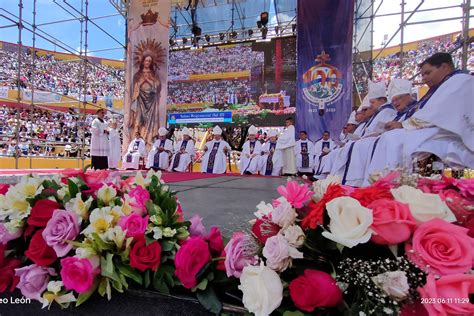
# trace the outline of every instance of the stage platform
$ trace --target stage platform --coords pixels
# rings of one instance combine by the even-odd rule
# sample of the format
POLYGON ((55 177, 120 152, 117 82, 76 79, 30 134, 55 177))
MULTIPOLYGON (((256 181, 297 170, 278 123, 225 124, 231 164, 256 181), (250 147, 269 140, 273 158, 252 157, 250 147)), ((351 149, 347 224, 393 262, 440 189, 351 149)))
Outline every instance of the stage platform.
MULTIPOLYGON (((233 173, 218 175, 195 173, 177 173, 163 172, 162 178, 176 192, 182 206, 185 217, 189 218, 196 214, 202 217, 204 225, 209 229, 213 225, 220 227, 225 237, 230 237, 233 231, 249 229, 248 221, 254 218, 253 214, 256 210, 256 206, 261 200, 270 203, 272 199, 280 197, 276 190, 278 186, 286 183, 287 178, 283 177, 243 176, 233 173)), ((10 170, 0 169, 0 183, 17 183, 23 175, 33 173, 37 174, 43 178, 62 171, 58 169, 26 170, 10 170)), ((137 171, 117 171, 120 175, 135 174, 137 171)))

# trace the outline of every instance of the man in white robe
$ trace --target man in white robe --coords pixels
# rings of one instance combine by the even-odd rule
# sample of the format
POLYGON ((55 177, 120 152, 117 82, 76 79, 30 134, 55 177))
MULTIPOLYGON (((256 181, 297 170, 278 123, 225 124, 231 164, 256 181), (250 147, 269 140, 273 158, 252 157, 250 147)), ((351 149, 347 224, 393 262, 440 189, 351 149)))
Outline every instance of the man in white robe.
POLYGON ((363 185, 368 185, 370 174, 382 172, 386 169, 401 167, 409 171, 412 167, 413 159, 426 154, 433 154, 440 158, 446 165, 460 168, 465 167, 474 168, 474 125, 473 120, 474 112, 472 104, 474 97, 474 77, 455 70, 452 58, 448 53, 436 53, 420 64, 422 79, 430 88, 426 95, 420 100, 404 122, 391 122, 387 128, 394 129, 381 136, 375 150, 374 155, 367 169, 363 185))
POLYGON ((146 153, 146 146, 145 142, 141 136, 139 131, 135 131, 135 137, 130 143, 128 147, 127 153, 123 157, 122 164, 122 168, 127 169, 135 169, 135 170, 139 169, 140 158, 145 157, 146 153))
POLYGON ((294 175, 297 173, 296 166, 294 151, 294 147, 296 142, 295 139, 295 129, 293 123, 293 118, 288 118, 285 120, 286 128, 281 136, 278 139, 276 149, 281 151, 281 155, 283 159, 283 167, 282 169, 283 175, 294 175))
POLYGON ((91 140, 90 151, 92 168, 97 170, 98 169, 108 169, 108 158, 109 148, 108 133, 109 133, 107 124, 104 120, 105 112, 102 108, 96 111, 97 117, 92 121, 91 126, 91 140))
POLYGON ((188 167, 193 160, 195 155, 194 141, 190 138, 190 131, 186 126, 182 130, 182 135, 183 139, 176 144, 175 150, 175 154, 173 155, 169 169, 169 171, 183 172, 187 171, 188 167))
POLYGON ((311 176, 313 174, 314 162, 315 151, 314 144, 308 139, 306 131, 300 131, 299 135, 300 139, 296 143, 294 147, 294 152, 298 174, 300 176, 307 175, 311 176))
POLYGON ((280 150, 276 150, 277 142, 277 132, 271 129, 268 133, 268 140, 262 147, 262 155, 260 158, 261 163, 260 164, 260 174, 268 176, 280 176, 283 164, 282 152, 280 150))
POLYGON ((259 159, 262 149, 262 144, 256 139, 257 129, 254 125, 250 125, 248 132, 248 140, 244 143, 242 151, 240 157, 239 167, 240 173, 248 175, 253 174, 257 174, 259 169, 260 160, 259 159))
POLYGON ((213 140, 206 143, 204 149, 205 153, 203 156, 201 163, 201 172, 205 173, 218 174, 224 174, 227 169, 226 160, 227 162, 227 154, 231 152, 231 148, 227 142, 222 139, 222 130, 217 124, 213 129, 213 140))
POLYGON ((121 146, 122 146, 119 132, 117 128, 117 123, 114 119, 114 121, 111 121, 110 125, 109 134, 109 148, 108 163, 108 167, 111 169, 116 169, 118 168, 118 164, 121 159, 121 146))
MULTIPOLYGON (((329 131, 324 131, 321 139, 315 142, 314 147, 314 160, 315 162, 314 167, 314 171, 315 175, 321 174, 321 166, 323 158, 327 155, 333 150, 338 148, 337 144, 331 139, 329 131)), ((348 122, 345 127, 347 135, 348 131, 353 127, 348 124, 353 125, 355 122, 351 115, 348 122)))
POLYGON ((153 144, 152 149, 148 155, 147 163, 146 168, 152 168, 156 170, 166 170, 169 168, 169 164, 170 158, 174 150, 173 146, 173 142, 169 139, 167 139, 168 131, 165 127, 160 127, 158 133, 158 137, 153 144))
MULTIPOLYGON (((379 137, 374 136, 372 137, 368 136, 355 142, 348 158, 342 179, 342 183, 344 184, 358 187, 362 185, 367 166, 373 151, 374 146, 378 141, 379 137)), ((388 90, 389 99, 397 111, 397 114, 393 121, 402 121, 405 119, 407 112, 411 110, 416 105, 416 101, 411 97, 412 86, 411 82, 407 80, 394 78, 390 84, 388 90)), ((389 121, 386 125, 391 123, 389 121)))

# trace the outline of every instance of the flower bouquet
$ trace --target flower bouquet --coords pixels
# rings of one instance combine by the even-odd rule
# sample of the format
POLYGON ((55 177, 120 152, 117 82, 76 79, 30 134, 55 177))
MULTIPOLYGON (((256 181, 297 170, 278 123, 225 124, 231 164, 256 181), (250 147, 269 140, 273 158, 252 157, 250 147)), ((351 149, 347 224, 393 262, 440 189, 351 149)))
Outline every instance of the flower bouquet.
POLYGON ((474 192, 474 180, 433 179, 417 178, 408 180, 398 173, 393 173, 366 188, 354 188, 341 185, 339 179, 331 178, 313 183, 313 187, 292 181, 278 188, 281 197, 268 204, 261 202, 258 206, 250 233, 236 232, 225 247, 225 268, 228 276, 239 280, 238 288, 243 294, 242 301, 247 310, 258 315, 280 314, 289 315, 319 314, 324 315, 474 315, 474 275, 472 271, 474 260, 473 218, 474 192))
POLYGON ((182 242, 189 237, 189 222, 184 221, 179 202, 174 194, 160 179, 162 173, 150 171, 144 178, 140 172, 134 176, 121 178, 118 174, 105 171, 72 172, 44 180, 34 176, 26 176, 17 185, 0 187, 0 293, 18 288, 25 298, 40 301, 45 308, 55 302, 65 308, 74 302, 76 306, 84 303, 95 291, 111 300, 113 290, 121 292, 133 285, 145 288, 152 288, 162 293, 169 293, 170 289, 181 284, 175 274, 175 256, 182 242))

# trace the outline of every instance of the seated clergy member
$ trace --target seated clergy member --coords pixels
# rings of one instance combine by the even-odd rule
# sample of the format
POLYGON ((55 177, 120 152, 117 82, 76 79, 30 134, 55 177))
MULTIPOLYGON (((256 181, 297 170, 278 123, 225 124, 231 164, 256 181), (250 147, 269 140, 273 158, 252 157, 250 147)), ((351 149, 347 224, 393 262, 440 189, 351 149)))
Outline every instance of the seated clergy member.
MULTIPOLYGON (((324 131, 321 139, 315 142, 314 149, 314 170, 316 175, 320 174, 320 170, 321 162, 324 156, 328 155, 332 150, 337 148, 337 144, 331 139, 329 131, 324 131)), ((348 122, 344 128, 342 133, 347 133, 343 136, 345 136, 351 131, 355 128, 355 111, 353 116, 352 113, 348 122)))
POLYGON ((260 161, 260 157, 262 149, 262 145, 256 138, 257 130, 256 126, 251 125, 248 131, 248 140, 244 143, 242 151, 240 157, 239 168, 241 174, 254 174, 258 173, 259 169, 260 161))
POLYGON ((184 172, 187 170, 189 165, 192 161, 195 155, 194 142, 190 136, 190 130, 185 127, 182 130, 183 139, 176 144, 175 149, 175 153, 171 160, 171 164, 168 171, 184 172))
MULTIPOLYGON (((377 144, 379 137, 364 137, 364 138, 355 142, 348 158, 342 180, 344 184, 361 187, 367 165, 370 161, 374 146, 377 144)), ((393 121, 404 121, 407 113, 416 105, 416 101, 411 96, 412 85, 410 81, 403 79, 398 79, 396 78, 391 80, 391 82, 388 88, 389 99, 397 111, 397 114, 393 121)), ((388 128, 392 121, 385 124, 388 128)))
POLYGON ((309 174, 313 174, 314 162, 314 144, 308 139, 306 131, 300 131, 299 136, 300 139, 296 142, 294 149, 294 153, 296 162, 296 167, 299 175, 309 174))
POLYGON ((204 148, 205 153, 203 156, 201 164, 201 172, 205 173, 222 174, 226 172, 226 157, 231 149, 229 145, 226 141, 222 140, 222 129, 216 125, 212 131, 213 136, 213 140, 207 142, 204 148))
POLYGON ((122 167, 125 169, 139 169, 139 165, 140 157, 144 157, 146 153, 146 147, 145 141, 141 138, 139 130, 135 132, 135 137, 130 143, 128 147, 127 153, 123 156, 122 167))
POLYGON ((260 174, 270 176, 280 176, 282 170, 283 164, 282 151, 276 150, 277 138, 277 132, 271 129, 268 134, 269 139, 262 147, 262 153, 260 165, 260 174))
POLYGON ((473 121, 474 77, 455 69, 451 55, 447 53, 437 53, 422 62, 419 66, 421 70, 422 80, 429 86, 429 90, 406 115, 407 119, 402 122, 391 122, 386 125, 391 130, 383 134, 378 141, 374 154, 365 175, 363 185, 368 184, 369 176, 373 173, 380 172, 387 168, 391 169, 398 166, 411 171, 413 159, 420 155, 433 154, 440 158, 449 166, 474 168, 474 139, 473 135, 474 125, 473 121))
POLYGON ((168 130, 164 127, 160 127, 158 133, 158 137, 153 144, 152 150, 150 152, 148 156, 147 163, 147 168, 152 168, 156 170, 167 170, 169 167, 169 160, 172 154, 173 150, 173 144, 171 140, 167 139, 168 130))

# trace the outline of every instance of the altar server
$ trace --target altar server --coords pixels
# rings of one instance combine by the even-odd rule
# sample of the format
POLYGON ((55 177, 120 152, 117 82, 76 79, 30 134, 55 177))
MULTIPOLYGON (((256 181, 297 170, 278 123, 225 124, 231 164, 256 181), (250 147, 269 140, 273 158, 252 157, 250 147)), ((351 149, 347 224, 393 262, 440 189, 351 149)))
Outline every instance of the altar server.
POLYGON ((409 118, 402 122, 392 122, 389 127, 393 129, 381 136, 368 169, 365 175, 364 184, 368 184, 368 179, 370 174, 399 166, 411 171, 413 158, 425 153, 434 154, 449 166, 474 168, 474 139, 473 135, 474 125, 473 119, 474 113, 472 104, 474 97, 474 78, 464 73, 455 70, 452 58, 449 53, 436 53, 420 64, 422 79, 431 89, 422 97, 413 110, 408 114, 409 118))
POLYGON ((222 139, 222 129, 216 125, 212 131, 213 136, 213 140, 207 142, 204 149, 205 153, 202 159, 201 166, 201 172, 205 173, 220 174, 225 173, 227 168, 226 163, 227 159, 226 158, 228 153, 230 153, 231 149, 228 143, 222 139))
POLYGON ((296 143, 294 147, 294 152, 296 163, 296 167, 299 175, 307 174, 309 173, 313 174, 314 163, 314 159, 315 151, 314 144, 308 139, 306 131, 300 131, 299 135, 300 139, 296 143))
POLYGON ((92 168, 97 169, 108 169, 108 155, 109 151, 108 134, 108 128, 107 124, 103 119, 105 115, 105 111, 102 109, 100 109, 96 112, 97 116, 92 122, 91 125, 91 144, 90 148, 91 160, 92 168))
POLYGON ((241 174, 257 174, 259 169, 260 161, 259 157, 260 157, 262 149, 262 144, 256 139, 257 129, 254 125, 249 127, 248 134, 248 140, 244 143, 242 151, 240 157, 239 168, 241 174))
POLYGON ((117 122, 114 120, 110 122, 109 135, 109 146, 108 163, 108 167, 111 169, 116 169, 118 168, 118 164, 121 158, 121 146, 122 146, 119 132, 117 128, 117 122))
POLYGON ((293 119, 288 117, 285 121, 286 127, 282 135, 278 139, 276 149, 280 151, 282 159, 283 167, 282 171, 284 175, 295 175, 297 171, 296 169, 296 165, 294 153, 294 149, 296 141, 295 140, 295 129, 293 123, 293 119))
POLYGON ((135 131, 135 137, 129 144, 127 152, 124 156, 122 162, 122 167, 126 169, 139 169, 139 163, 141 157, 145 157, 146 151, 146 146, 145 142, 141 136, 139 131, 135 131))
POLYGON ((168 131, 165 127, 160 127, 158 133, 158 137, 153 144, 152 150, 149 152, 147 162, 147 168, 152 168, 156 170, 167 170, 169 167, 169 161, 172 154, 174 150, 173 147, 173 142, 169 139, 167 139, 168 131))
POLYGON ((260 166, 260 174, 270 176, 280 176, 283 164, 282 153, 280 150, 276 150, 277 142, 277 132, 274 130, 270 130, 268 133, 268 140, 262 147, 262 156, 260 157, 261 161, 260 166))
POLYGON ((186 126, 182 130, 182 135, 183 139, 177 143, 175 149, 175 153, 171 160, 171 164, 168 171, 185 172, 188 168, 189 164, 193 161, 195 154, 194 142, 190 136, 190 131, 186 126))

